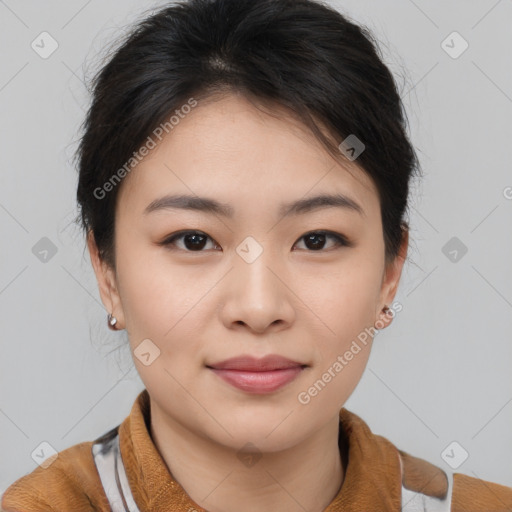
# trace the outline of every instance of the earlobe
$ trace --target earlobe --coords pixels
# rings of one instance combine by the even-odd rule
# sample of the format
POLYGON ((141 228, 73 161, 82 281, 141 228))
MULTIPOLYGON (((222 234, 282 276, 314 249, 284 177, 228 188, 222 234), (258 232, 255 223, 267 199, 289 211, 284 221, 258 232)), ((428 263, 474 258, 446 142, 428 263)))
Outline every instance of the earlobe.
POLYGON ((124 323, 124 318, 114 270, 104 261, 100 257, 98 248, 94 238, 93 232, 89 231, 87 238, 87 242, 92 266, 95 273, 102 302, 106 309, 109 315, 108 320, 108 326, 114 330, 119 330, 124 323), (115 318, 115 322, 111 319, 115 318))
POLYGON ((386 304, 382 309, 379 318, 374 324, 374 328, 380 330, 381 330, 388 326, 391 322, 394 316, 390 314, 391 310, 390 309, 386 304))

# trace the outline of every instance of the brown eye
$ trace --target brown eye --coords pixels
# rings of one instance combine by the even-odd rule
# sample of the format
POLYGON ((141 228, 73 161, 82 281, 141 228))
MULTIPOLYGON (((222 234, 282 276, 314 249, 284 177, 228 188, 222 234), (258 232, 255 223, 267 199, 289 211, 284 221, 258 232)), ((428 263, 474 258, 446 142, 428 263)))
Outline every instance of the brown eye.
POLYGON ((300 240, 304 240, 305 245, 308 250, 313 251, 321 251, 325 249, 326 241, 329 239, 334 240, 334 247, 346 246, 350 246, 350 244, 346 238, 342 235, 336 233, 325 231, 317 231, 315 232, 311 232, 301 237, 300 240))
POLYGON ((177 248, 190 252, 202 252, 206 245, 208 240, 214 241, 213 239, 204 233, 199 231, 185 231, 173 235, 162 242, 161 245, 166 246, 176 246, 176 242, 179 240, 183 240, 183 245, 177 248))

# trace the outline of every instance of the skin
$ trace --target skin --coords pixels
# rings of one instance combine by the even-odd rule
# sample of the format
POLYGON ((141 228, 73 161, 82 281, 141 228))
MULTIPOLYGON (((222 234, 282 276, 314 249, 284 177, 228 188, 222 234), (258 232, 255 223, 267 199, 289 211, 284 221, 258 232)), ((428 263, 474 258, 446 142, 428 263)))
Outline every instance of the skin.
POLYGON ((372 340, 307 404, 301 404, 296 397, 318 380, 364 329, 381 319, 384 329, 392 320, 380 310, 393 302, 406 256, 408 241, 406 232, 398 257, 386 266, 379 198, 372 180, 354 162, 334 160, 308 130, 276 105, 279 117, 270 116, 242 96, 230 95, 213 102, 199 103, 122 182, 116 206, 116 271, 100 260, 92 235, 87 241, 103 304, 118 320, 117 327, 127 329, 132 352, 147 338, 160 350, 160 355, 147 367, 136 356, 133 361, 151 397, 151 435, 171 473, 195 502, 211 512, 278 510, 321 512, 338 494, 344 477, 338 442, 339 412, 361 378, 371 351, 372 340), (250 394, 228 385, 204 365, 243 354, 278 354, 309 365, 288 385, 268 395, 250 394), (166 209, 144 215, 145 206, 167 193, 206 196, 229 204, 236 211, 232 219, 192 210, 166 209), (278 204, 322 193, 341 192, 356 201, 364 210, 364 216, 348 209, 329 207, 294 216, 279 216, 278 204), (207 235, 202 248, 195 250, 190 238, 182 237, 168 247, 157 244, 180 230, 195 230, 207 235), (235 250, 248 235, 254 238, 264 251, 253 263, 247 263, 235 250), (345 236, 354 246, 339 246, 332 237, 309 245, 303 235, 326 229, 345 236), (263 456, 249 468, 237 456, 250 441, 263 456))

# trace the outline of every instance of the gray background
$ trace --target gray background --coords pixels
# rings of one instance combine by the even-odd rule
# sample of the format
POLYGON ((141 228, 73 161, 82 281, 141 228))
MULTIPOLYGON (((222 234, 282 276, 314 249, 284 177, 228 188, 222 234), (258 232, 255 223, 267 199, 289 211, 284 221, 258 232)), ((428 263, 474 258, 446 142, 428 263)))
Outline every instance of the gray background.
MULTIPOLYGON (((512 487, 512 266, 512 169, 512 69, 512 1, 347 0, 331 3, 354 20, 368 26, 379 39, 387 63, 398 78, 410 122, 411 137, 419 153, 426 178, 413 184, 411 210, 411 262, 406 265, 397 298, 404 306, 390 327, 378 334, 366 373, 345 407, 360 415, 375 433, 382 434, 401 449, 450 470, 442 453, 454 440, 459 444, 449 454, 456 463, 465 449, 470 455, 457 471, 512 487), (455 59, 442 48, 442 41, 455 30, 470 44, 464 53, 455 59), (462 256, 462 243, 468 251, 462 256)), ((77 443, 93 439, 118 424, 129 414, 132 403, 142 387, 128 349, 114 350, 123 343, 125 334, 108 331, 92 268, 80 231, 74 226, 76 174, 71 160, 88 100, 83 74, 94 72, 101 50, 148 9, 164 4, 131 0, 48 1, 0 0, 0 139, 1 143, 0 186, 0 339, 0 493, 17 478, 37 467, 30 454, 45 440, 58 451, 77 443), (45 60, 30 46, 46 30, 60 46, 45 60), (51 240, 58 252, 42 263, 32 250, 43 236, 51 240)), ((461 41, 448 39, 452 53, 461 49, 461 41)))

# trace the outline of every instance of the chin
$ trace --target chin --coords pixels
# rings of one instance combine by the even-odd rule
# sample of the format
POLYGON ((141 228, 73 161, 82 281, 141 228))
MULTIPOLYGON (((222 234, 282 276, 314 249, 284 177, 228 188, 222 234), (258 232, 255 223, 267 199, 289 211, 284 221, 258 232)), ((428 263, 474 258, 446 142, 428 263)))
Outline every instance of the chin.
POLYGON ((236 450, 240 449, 248 443, 254 444, 260 451, 271 452, 277 452, 288 448, 298 443, 303 436, 307 435, 307 432, 303 432, 304 425, 296 425, 293 420, 290 421, 293 414, 290 415, 291 408, 286 408, 283 413, 265 416, 260 414, 257 419, 250 419, 246 414, 241 418, 231 417, 229 423, 221 421, 220 416, 217 417, 222 425, 224 425, 229 434, 222 429, 216 428, 214 433, 210 428, 210 433, 215 434, 213 439, 220 443, 236 450))

